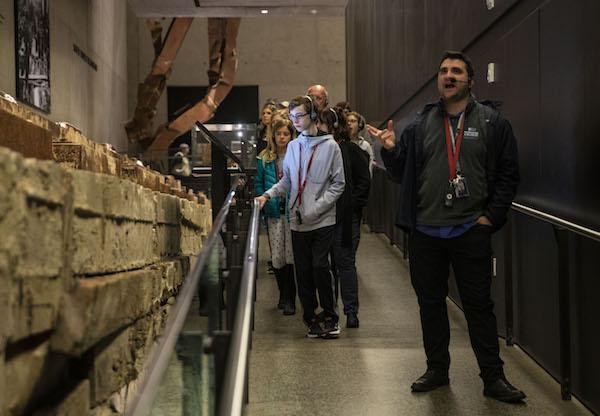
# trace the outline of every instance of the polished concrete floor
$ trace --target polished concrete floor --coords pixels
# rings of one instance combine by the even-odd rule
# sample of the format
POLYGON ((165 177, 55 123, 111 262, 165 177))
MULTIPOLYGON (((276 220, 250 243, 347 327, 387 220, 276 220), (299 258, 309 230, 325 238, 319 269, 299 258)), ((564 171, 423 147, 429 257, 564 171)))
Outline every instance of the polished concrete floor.
POLYGON ((451 325, 451 354, 450 385, 428 393, 415 394, 410 392, 410 383, 423 373, 425 358, 422 346, 418 307, 409 279, 407 266, 398 250, 390 245, 385 237, 363 231, 357 258, 360 298, 360 329, 343 329, 338 340, 307 339, 299 312, 289 318, 276 309, 277 293, 275 279, 265 271, 269 248, 265 238, 261 236, 259 277, 257 287, 256 318, 250 366, 250 395, 246 414, 254 416, 279 415, 489 415, 591 415, 575 398, 569 402, 561 401, 559 384, 517 347, 505 347, 501 339, 501 354, 506 364, 505 370, 510 381, 529 396, 523 404, 513 405, 496 402, 482 395, 482 387, 462 311, 450 301, 448 306, 451 325))

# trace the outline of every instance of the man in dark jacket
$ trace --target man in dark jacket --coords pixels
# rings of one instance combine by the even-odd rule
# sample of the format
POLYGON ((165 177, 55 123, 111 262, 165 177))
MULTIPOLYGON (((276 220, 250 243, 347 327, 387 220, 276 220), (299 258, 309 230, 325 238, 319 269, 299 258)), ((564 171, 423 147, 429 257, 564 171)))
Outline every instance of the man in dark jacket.
POLYGON ((448 373, 450 362, 448 349, 450 336, 446 302, 450 263, 453 269, 468 324, 471 343, 479 365, 484 385, 484 395, 506 402, 518 402, 525 398, 525 394, 507 382, 499 354, 496 319, 490 294, 491 282, 491 234, 504 224, 519 181, 517 146, 510 124, 492 108, 474 100, 471 94, 474 71, 469 58, 459 52, 446 52, 440 61, 436 83, 441 97, 438 103, 428 105, 404 131, 397 143, 391 120, 384 131, 369 126, 370 133, 382 143, 381 157, 391 177, 401 184, 401 198, 396 220, 397 225, 410 232, 409 244, 411 280, 418 298, 428 370, 411 385, 413 392, 429 391, 449 383, 448 373))

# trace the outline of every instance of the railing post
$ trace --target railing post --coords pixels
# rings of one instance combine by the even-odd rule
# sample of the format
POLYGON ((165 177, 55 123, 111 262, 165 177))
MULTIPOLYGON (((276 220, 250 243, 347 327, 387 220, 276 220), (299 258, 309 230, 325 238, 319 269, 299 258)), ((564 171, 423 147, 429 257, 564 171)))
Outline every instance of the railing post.
POLYGON ((216 414, 218 414, 218 407, 221 402, 221 400, 227 363, 229 352, 231 337, 231 331, 228 330, 224 331, 214 331, 211 337, 208 338, 204 346, 204 352, 208 354, 212 354, 214 358, 215 378, 215 390, 216 414))
POLYGON ((557 242, 558 250, 558 280, 559 314, 560 353, 561 389, 561 395, 563 400, 571 400, 571 344, 570 311, 570 288, 569 257, 569 232, 564 228, 558 226, 554 226, 554 230, 557 242))

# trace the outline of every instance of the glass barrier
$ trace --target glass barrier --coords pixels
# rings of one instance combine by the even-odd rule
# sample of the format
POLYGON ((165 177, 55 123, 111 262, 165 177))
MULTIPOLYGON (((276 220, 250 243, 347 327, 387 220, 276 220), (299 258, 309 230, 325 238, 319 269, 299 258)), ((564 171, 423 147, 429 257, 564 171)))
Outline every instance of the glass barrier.
POLYGON ((126 405, 125 414, 134 416, 183 415, 215 415, 217 388, 220 384, 218 368, 226 356, 228 337, 223 337, 224 309, 222 275, 226 267, 226 249, 222 237, 230 207, 235 203, 237 180, 213 223, 213 228, 182 286, 175 302, 169 312, 169 317, 163 331, 146 363, 146 367, 139 377, 140 383, 137 393, 126 405))
POLYGON ((251 171, 256 169, 256 124, 202 124, 198 123, 192 130, 192 151, 196 150, 200 160, 201 158, 199 154, 204 143, 215 143, 231 161, 243 171, 251 171))

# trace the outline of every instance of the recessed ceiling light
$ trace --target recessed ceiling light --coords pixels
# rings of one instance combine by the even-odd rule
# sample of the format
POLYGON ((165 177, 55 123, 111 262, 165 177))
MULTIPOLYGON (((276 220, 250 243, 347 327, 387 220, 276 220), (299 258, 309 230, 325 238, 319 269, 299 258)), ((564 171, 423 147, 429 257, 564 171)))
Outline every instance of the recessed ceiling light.
POLYGON ((313 9, 309 12, 314 15, 315 14, 317 14, 317 10, 315 9, 313 9))
POLYGON ((269 10, 267 9, 262 9, 261 12, 261 14, 268 14, 269 12, 269 10))

